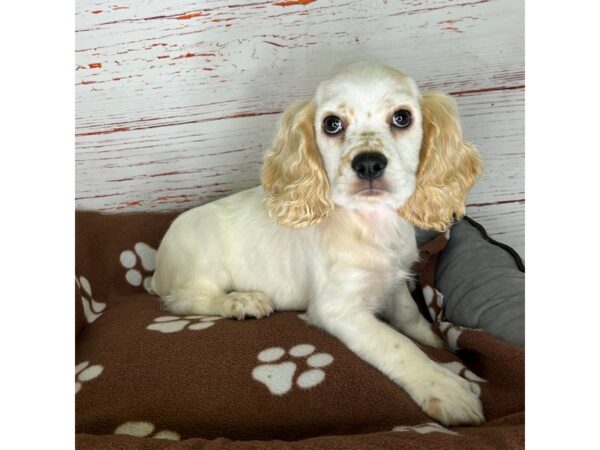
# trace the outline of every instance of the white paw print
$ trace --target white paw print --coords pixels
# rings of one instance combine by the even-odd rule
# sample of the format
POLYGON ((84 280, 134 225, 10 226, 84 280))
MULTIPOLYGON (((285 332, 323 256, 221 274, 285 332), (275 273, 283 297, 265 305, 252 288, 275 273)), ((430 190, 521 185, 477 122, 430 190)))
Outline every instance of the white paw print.
POLYGON ((202 330, 213 326, 215 321, 222 319, 224 317, 216 316, 190 315, 192 316, 163 316, 155 318, 153 323, 145 327, 149 330, 158 331, 164 333, 172 333, 180 331, 186 327, 190 330, 202 330), (195 321, 197 322, 187 326, 191 321, 195 321))
POLYGON ((438 432, 453 435, 458 435, 458 433, 445 428, 439 424, 431 422, 415 426, 398 426, 394 427, 392 431, 399 432, 406 432, 411 431, 416 432, 420 434, 426 434, 434 432, 438 432))
POLYGON ((181 439, 178 433, 168 430, 163 430, 151 435, 155 429, 155 425, 149 422, 141 421, 132 421, 124 423, 115 429, 114 434, 129 435, 139 437, 148 437, 178 441, 181 439))
POLYGON ((103 371, 103 367, 100 365, 95 365, 89 366, 89 361, 85 361, 75 366, 75 371, 76 378, 75 387, 75 393, 77 394, 81 389, 82 383, 93 379, 99 376, 103 371))
POLYGON ((442 321, 443 317, 443 305, 444 297, 442 293, 436 289, 435 289, 427 285, 422 287, 422 293, 430 315, 431 319, 438 322, 442 321))
POLYGON ((124 268, 128 269, 125 275, 127 282, 133 286, 139 286, 143 283, 144 288, 148 291, 150 291, 151 274, 155 269, 155 260, 156 250, 151 247, 147 244, 143 242, 139 242, 134 245, 134 251, 130 250, 123 251, 120 255, 120 260, 121 264, 124 268), (138 258, 141 263, 141 267, 138 266, 138 258))
MULTIPOLYGON (((264 384, 270 391, 273 395, 284 395, 292 389, 294 376, 297 368, 297 364, 290 360, 279 363, 274 363, 283 357, 286 353, 282 347, 272 347, 261 351, 258 355, 258 360, 269 364, 263 364, 258 366, 253 369, 252 375, 255 380, 264 384)), ((296 385, 301 388, 306 389, 313 387, 321 383, 325 378, 325 373, 321 368, 327 366, 333 362, 333 356, 327 353, 314 353, 315 347, 310 344, 300 344, 293 347, 289 350, 289 355, 296 358, 306 358, 306 364, 313 368, 302 372, 295 380, 296 385)))
POLYGON ((463 328, 446 321, 440 321, 438 324, 439 328, 445 339, 449 347, 452 351, 456 351, 460 349, 458 345, 458 341, 461 334, 462 334, 463 328))
POLYGON ((84 314, 88 323, 91 323, 97 319, 102 313, 107 304, 95 301, 92 296, 92 288, 87 278, 80 276, 78 279, 76 276, 76 283, 80 291, 84 314))

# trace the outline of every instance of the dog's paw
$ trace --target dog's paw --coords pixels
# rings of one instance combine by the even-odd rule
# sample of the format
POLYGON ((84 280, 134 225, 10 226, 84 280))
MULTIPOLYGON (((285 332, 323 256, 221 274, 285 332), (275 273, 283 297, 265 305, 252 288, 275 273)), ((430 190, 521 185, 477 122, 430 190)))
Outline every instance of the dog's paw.
POLYGON ((232 317, 241 320, 248 316, 259 318, 270 315, 273 311, 273 307, 269 299, 264 293, 255 291, 253 292, 232 292, 226 295, 223 300, 223 317, 232 317))
POLYGON ((447 426, 470 425, 479 425, 485 421, 481 401, 471 384, 466 380, 446 369, 436 365, 430 373, 426 373, 410 393, 426 414, 447 426))

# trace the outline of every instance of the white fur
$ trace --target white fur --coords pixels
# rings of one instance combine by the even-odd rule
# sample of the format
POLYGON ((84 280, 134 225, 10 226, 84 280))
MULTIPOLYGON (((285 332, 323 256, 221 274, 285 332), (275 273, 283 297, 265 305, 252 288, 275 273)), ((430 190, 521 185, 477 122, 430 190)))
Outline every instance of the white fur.
POLYGON ((262 317, 276 310, 307 310, 310 321, 338 338, 360 357, 380 370, 405 389, 427 414, 447 425, 474 424, 483 422, 482 405, 467 381, 429 359, 407 336, 427 345, 442 347, 442 341, 433 333, 429 324, 420 314, 407 288, 410 270, 418 255, 413 227, 399 216, 396 210, 404 204, 414 190, 422 135, 418 90, 411 79, 385 66, 363 64, 351 67, 320 86, 315 97, 315 133, 335 207, 332 213, 316 225, 298 229, 280 226, 269 216, 262 187, 253 188, 188 211, 177 218, 166 234, 158 250, 152 290, 161 296, 163 304, 173 313, 217 315, 241 319, 246 315, 262 317), (352 156, 372 148, 385 154, 389 162, 383 177, 387 187, 379 196, 363 196, 357 189, 361 182, 349 166, 352 156), (320 129, 323 118, 330 113, 345 114, 347 122, 344 139, 325 135, 320 129), (388 121, 391 113, 401 107, 410 108, 414 121, 407 130, 392 130, 388 121), (396 329, 377 319, 375 313, 383 314, 396 329))

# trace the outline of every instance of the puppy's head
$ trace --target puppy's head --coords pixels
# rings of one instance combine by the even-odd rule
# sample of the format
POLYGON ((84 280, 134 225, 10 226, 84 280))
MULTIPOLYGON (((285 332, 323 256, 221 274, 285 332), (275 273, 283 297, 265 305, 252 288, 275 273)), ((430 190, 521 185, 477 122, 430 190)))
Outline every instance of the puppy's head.
POLYGON ((414 81, 400 72, 387 66, 372 64, 357 64, 348 67, 333 78, 321 83, 313 100, 294 104, 283 115, 272 148, 267 154, 263 168, 263 185, 268 195, 268 207, 271 215, 280 224, 296 227, 308 226, 317 223, 329 214, 336 205, 351 209, 394 208, 408 221, 422 228, 445 229, 454 217, 464 215, 464 198, 481 171, 481 162, 475 148, 463 141, 455 105, 451 98, 443 94, 420 94, 414 81))

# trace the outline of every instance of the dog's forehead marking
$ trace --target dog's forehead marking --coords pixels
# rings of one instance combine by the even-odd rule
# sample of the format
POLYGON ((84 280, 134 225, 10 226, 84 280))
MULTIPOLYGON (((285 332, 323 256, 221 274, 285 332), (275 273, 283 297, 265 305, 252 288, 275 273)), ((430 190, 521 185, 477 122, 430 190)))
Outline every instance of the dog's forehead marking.
POLYGON ((359 114, 364 114, 368 119, 382 111, 398 107, 403 103, 410 104, 417 104, 417 98, 409 83, 400 83, 385 77, 384 79, 372 81, 344 80, 339 83, 334 83, 334 79, 319 87, 316 97, 317 107, 321 110, 325 109, 332 110, 351 117, 355 117, 359 114))

